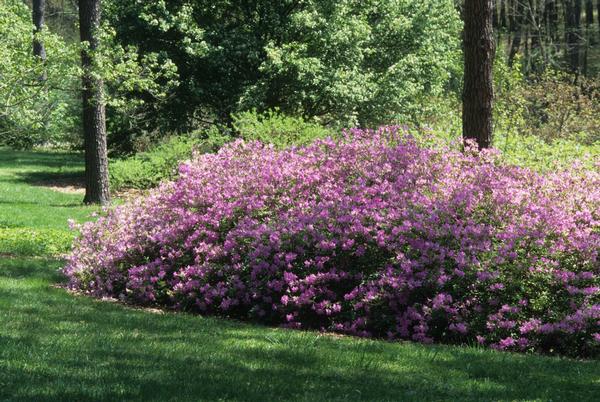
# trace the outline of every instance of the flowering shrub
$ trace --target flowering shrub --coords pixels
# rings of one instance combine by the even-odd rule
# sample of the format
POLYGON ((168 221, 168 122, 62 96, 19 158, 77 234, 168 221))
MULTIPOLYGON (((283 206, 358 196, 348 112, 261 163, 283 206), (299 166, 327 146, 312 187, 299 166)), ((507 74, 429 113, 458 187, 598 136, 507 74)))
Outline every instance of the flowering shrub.
POLYGON ((115 297, 129 301, 253 320, 294 328, 315 328, 363 336, 409 339, 422 342, 477 343, 504 350, 553 352, 576 356, 598 356, 600 348, 600 169, 572 169, 542 176, 527 169, 501 165, 494 152, 482 153, 423 148, 396 127, 377 130, 350 130, 342 141, 321 140, 308 147, 280 150, 257 143, 236 142, 225 146, 217 155, 202 155, 180 167, 180 179, 162 185, 150 195, 114 209, 94 222, 83 225, 65 270, 72 288, 100 296, 115 297))

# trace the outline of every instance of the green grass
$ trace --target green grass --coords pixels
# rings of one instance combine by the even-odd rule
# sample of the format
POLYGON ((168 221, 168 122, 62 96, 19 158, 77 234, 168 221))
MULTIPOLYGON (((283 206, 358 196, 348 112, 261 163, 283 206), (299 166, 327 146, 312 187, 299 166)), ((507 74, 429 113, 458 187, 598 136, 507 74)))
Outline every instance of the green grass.
POLYGON ((65 185, 82 180, 83 172, 83 161, 81 155, 73 153, 43 152, 23 152, 0 148, 0 254, 14 254, 43 256, 60 254, 67 251, 73 235, 67 225, 67 220, 71 218, 79 222, 84 221, 94 208, 81 206, 82 194, 70 194, 48 190, 43 184, 65 185))
MULTIPOLYGON (((0 401, 62 401, 155 400, 160 401, 237 400, 303 400, 307 401, 360 400, 394 401, 449 400, 540 400, 593 401, 600 395, 600 362, 504 353, 473 347, 428 346, 410 343, 393 343, 269 328, 227 320, 172 313, 157 313, 70 294, 55 285, 63 280, 58 272, 63 262, 50 256, 32 257, 25 251, 17 250, 0 259, 0 401)), ((29 185, 27 175, 55 172, 60 169, 77 171, 80 167, 78 156, 61 154, 23 153, 18 156, 0 149, 0 216, 8 227, 31 230, 66 230, 65 220, 72 216, 82 220, 92 210, 78 205, 80 196, 69 196, 29 185), (17 206, 25 201, 30 208, 24 213, 17 206), (11 205, 12 213, 6 211, 4 205, 11 205)))
POLYGON ((45 152, 22 152, 0 148, 0 227, 14 227, 44 229, 65 229, 67 219, 72 218, 82 221, 89 213, 90 209, 81 205, 82 195, 61 193, 49 190, 37 184, 43 182, 54 182, 65 183, 72 179, 82 178, 83 172, 83 160, 81 155, 69 153, 45 152))

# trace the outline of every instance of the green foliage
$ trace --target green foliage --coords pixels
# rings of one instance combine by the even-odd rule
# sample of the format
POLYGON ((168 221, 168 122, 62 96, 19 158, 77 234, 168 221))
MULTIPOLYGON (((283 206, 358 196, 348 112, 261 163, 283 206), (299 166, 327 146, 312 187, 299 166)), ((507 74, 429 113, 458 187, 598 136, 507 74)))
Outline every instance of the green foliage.
POLYGON ((600 142, 586 145, 575 140, 565 139, 554 139, 549 142, 544 140, 538 136, 532 135, 515 135, 511 136, 496 137, 494 145, 502 151, 503 159, 508 163, 530 168, 537 171, 551 171, 562 168, 566 168, 576 162, 580 163, 585 167, 590 168, 600 160, 600 142))
MULTIPOLYGON (((508 135, 501 132, 495 134, 492 145, 501 152, 500 159, 505 163, 529 168, 539 172, 553 171, 571 166, 578 163, 584 168, 592 168, 600 158, 600 142, 585 144, 577 140, 565 139, 556 139, 547 141, 531 132, 531 134, 515 132, 508 135)), ((460 131, 451 131, 439 129, 411 130, 411 134, 415 136, 421 144, 432 148, 447 147, 454 149, 462 148, 462 142, 460 131)))
POLYGON ((562 139, 572 140, 585 144, 600 143, 600 76, 594 80, 579 77, 575 83, 572 76, 556 71, 548 70, 521 90, 520 96, 524 98, 526 103, 526 109, 525 118, 527 127, 538 136, 547 141, 562 139))
POLYGON ((114 161, 109 168, 111 189, 116 190, 127 188, 140 189, 146 189, 158 185, 161 181, 173 179, 177 174, 177 168, 181 162, 191 158, 193 152, 207 153, 216 151, 226 141, 226 137, 219 134, 215 129, 205 134, 203 138, 197 135, 185 136, 173 136, 147 151, 139 153, 129 158, 114 161))
POLYGON ((135 45, 124 46, 117 42, 114 29, 104 22, 101 32, 101 40, 102 46, 97 55, 96 64, 96 72, 103 78, 106 88, 107 127, 109 134, 108 138, 110 147, 118 152, 128 152, 134 149, 135 142, 142 138, 152 138, 155 142, 161 133, 157 133, 156 122, 154 116, 160 119, 159 109, 172 101, 173 92, 179 84, 177 77, 177 66, 163 55, 156 53, 141 54, 135 45))
POLYGON ((494 112, 495 126, 494 145, 503 152, 503 158, 509 163, 527 167, 540 171, 548 171, 566 167, 577 161, 581 162, 584 166, 591 167, 600 156, 600 82, 582 78, 576 84, 568 75, 556 71, 548 70, 532 81, 528 81, 523 74, 519 58, 511 68, 499 57, 494 65, 496 99, 494 112))
POLYGON ((57 256, 66 254, 70 249, 74 237, 73 232, 68 230, 52 229, 9 228, 0 228, 0 254, 31 256, 57 256))
POLYGON ((501 55, 497 54, 494 65, 494 88, 495 94, 493 115, 494 121, 494 137, 507 137, 517 135, 525 134, 527 100, 522 96, 527 86, 520 62, 520 58, 516 58, 513 65, 509 66, 501 55))
POLYGON ((254 110, 235 114, 232 116, 234 128, 243 139, 251 141, 257 140, 266 144, 272 144, 279 148, 306 145, 318 138, 323 138, 329 136, 333 136, 336 132, 328 129, 316 123, 310 123, 299 117, 293 117, 284 115, 277 110, 270 110, 261 114, 254 110))
POLYGON ((43 63, 32 55, 32 33, 31 12, 22 0, 3 0, 0 6, 0 79, 0 144, 10 145, 19 148, 26 148, 40 144, 60 144, 70 140, 79 133, 79 103, 74 95, 79 82, 76 71, 79 58, 76 47, 67 44, 58 36, 46 30, 39 35, 39 39, 44 42, 48 55, 47 63, 43 63), (47 80, 40 79, 46 74, 47 80))
POLYGON ((588 145, 600 142, 600 79, 590 79, 581 77, 575 82, 573 77, 559 71, 547 70, 534 79, 527 80, 523 74, 519 58, 510 68, 502 58, 498 57, 494 67, 495 95, 494 111, 495 135, 501 137, 517 136, 522 137, 535 136, 547 142, 558 140, 565 140, 588 145))
MULTIPOLYGON (((555 71, 547 71, 535 80, 527 80, 523 73, 518 56, 512 67, 508 66, 504 59, 498 56, 494 65, 494 84, 495 90, 494 113, 494 146, 502 152, 502 157, 506 162, 527 167, 539 171, 546 171, 568 166, 579 160, 585 166, 592 166, 600 156, 600 81, 580 77, 578 83, 574 84, 571 77, 555 71)), ((433 130, 414 130, 419 139, 430 146, 450 145, 459 146, 462 129, 460 100, 447 96, 435 100, 438 109, 427 118, 433 130)))
MULTIPOLYGON (((125 159, 116 160, 111 163, 109 171, 112 190, 129 189, 146 189, 156 186, 162 181, 174 179, 177 175, 177 168, 181 162, 190 159, 193 152, 205 153, 217 151, 224 143, 230 140, 229 129, 214 126, 210 129, 197 131, 185 136, 173 136, 156 145, 125 159)), ((334 131, 324 127, 317 123, 308 122, 299 117, 286 116, 276 109, 261 114, 254 110, 232 115, 234 135, 248 141, 255 140, 281 148, 305 145, 310 143, 316 139, 335 135, 340 131, 334 131)), ((142 148, 146 146, 141 142, 137 145, 142 148)))
MULTIPOLYGON (((39 36, 46 49, 48 60, 44 63, 32 55, 32 36, 31 11, 22 0, 3 0, 0 6, 0 114, 0 143, 18 148, 29 148, 36 145, 81 146, 82 140, 81 132, 80 67, 80 50, 87 45, 66 40, 46 28, 39 36)), ((115 31, 105 23, 100 33, 101 48, 94 54, 95 72, 106 84, 106 97, 109 131, 120 131, 146 132, 151 130, 144 124, 146 116, 156 111, 147 105, 147 101, 156 106, 168 101, 168 96, 178 84, 176 78, 177 68, 172 62, 156 53, 138 54, 135 46, 123 46, 115 41, 115 31)))
POLYGON ((177 66, 179 85, 171 102, 158 107, 160 112, 146 117, 164 131, 187 132, 205 118, 228 122, 231 114, 256 108, 260 112, 280 107, 282 113, 333 126, 374 125, 391 121, 416 121, 432 96, 443 93, 446 83, 458 73, 460 60, 459 35, 461 25, 452 0, 402 0, 391 2, 344 0, 271 1, 263 0, 252 2, 190 0, 178 2, 141 2, 133 0, 109 0, 106 15, 116 32, 116 40, 124 46, 134 45, 143 55, 154 53, 169 59, 177 66))

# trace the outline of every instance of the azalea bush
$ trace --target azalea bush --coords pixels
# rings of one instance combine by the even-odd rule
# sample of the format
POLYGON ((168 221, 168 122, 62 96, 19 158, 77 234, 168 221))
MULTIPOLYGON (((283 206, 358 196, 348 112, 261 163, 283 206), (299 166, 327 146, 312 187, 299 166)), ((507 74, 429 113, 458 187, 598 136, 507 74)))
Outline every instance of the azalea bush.
POLYGON ((312 328, 368 337, 465 344, 479 344, 502 350, 533 351, 580 356, 599 356, 600 346, 600 165, 591 169, 573 168, 543 175, 499 162, 497 153, 424 148, 400 128, 389 127, 376 130, 350 130, 341 140, 318 140, 310 146, 281 150, 256 142, 238 141, 224 146, 218 153, 201 155, 181 166, 178 180, 163 184, 147 196, 108 211, 96 221, 83 224, 64 272, 69 278, 71 288, 101 297, 112 297, 135 303, 245 319, 293 328, 312 328))

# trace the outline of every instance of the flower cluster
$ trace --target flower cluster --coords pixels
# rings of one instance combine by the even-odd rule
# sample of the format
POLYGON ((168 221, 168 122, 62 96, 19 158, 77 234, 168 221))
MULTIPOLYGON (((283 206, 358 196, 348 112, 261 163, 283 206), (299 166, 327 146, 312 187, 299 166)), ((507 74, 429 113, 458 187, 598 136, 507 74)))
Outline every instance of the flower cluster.
POLYGON ((548 352, 579 356, 597 356, 600 350, 600 169, 571 169, 542 176, 526 169, 503 165, 495 153, 424 148, 397 126, 373 130, 349 130, 341 141, 321 140, 307 147, 280 150, 258 143, 234 142, 216 154, 200 155, 180 167, 180 179, 160 186, 147 196, 109 211, 95 222, 83 224, 64 272, 70 279, 70 286, 94 295, 114 297, 133 302, 246 319, 293 328, 314 328, 363 336, 409 339, 422 342, 477 343, 498 349, 548 352))

